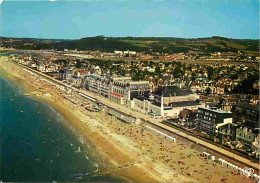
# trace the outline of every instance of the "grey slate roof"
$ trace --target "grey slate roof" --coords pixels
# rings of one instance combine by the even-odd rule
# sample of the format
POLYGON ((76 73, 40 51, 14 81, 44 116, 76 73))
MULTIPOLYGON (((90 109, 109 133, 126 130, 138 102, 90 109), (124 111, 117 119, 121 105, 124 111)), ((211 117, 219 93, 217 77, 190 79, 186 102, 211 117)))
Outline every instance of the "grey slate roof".
POLYGON ((254 105, 246 103, 240 103, 236 105, 236 106, 248 109, 256 110, 259 111, 259 106, 258 105, 254 105))
POLYGON ((194 106, 199 105, 199 103, 195 101, 183 101, 181 102, 173 102, 169 104, 170 106, 175 107, 181 107, 190 106, 194 106))
POLYGON ((165 86, 161 88, 159 88, 153 93, 156 95, 162 96, 163 95, 164 97, 175 96, 186 96, 190 94, 194 94, 193 93, 190 89, 182 89, 177 86, 165 86))

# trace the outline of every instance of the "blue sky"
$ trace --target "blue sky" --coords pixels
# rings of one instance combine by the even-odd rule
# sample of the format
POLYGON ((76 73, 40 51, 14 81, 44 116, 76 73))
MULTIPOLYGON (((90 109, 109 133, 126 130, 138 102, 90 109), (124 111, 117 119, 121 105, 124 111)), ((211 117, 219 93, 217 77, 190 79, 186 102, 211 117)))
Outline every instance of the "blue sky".
POLYGON ((259 1, 257 0, 142 0, 120 0, 114 1, 110 0, 97 1, 86 0, 76 1, 71 1, 60 0, 55 2, 43 1, 17 1, 5 0, 1 5, 1 36, 16 37, 48 38, 67 39, 74 39, 99 35, 120 37, 121 36, 138 36, 179 37, 191 38, 204 37, 208 37, 217 35, 232 38, 238 38, 259 39, 259 1))

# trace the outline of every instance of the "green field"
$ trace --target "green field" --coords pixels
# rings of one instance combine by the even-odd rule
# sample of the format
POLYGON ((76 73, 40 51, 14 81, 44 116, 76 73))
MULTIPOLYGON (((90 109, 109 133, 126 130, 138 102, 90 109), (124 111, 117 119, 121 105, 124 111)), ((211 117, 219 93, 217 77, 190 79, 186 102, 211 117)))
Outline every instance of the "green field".
POLYGON ((115 50, 130 50, 140 52, 152 53, 155 52, 172 54, 175 53, 186 53, 190 51, 194 51, 198 53, 207 54, 217 52, 237 52, 239 51, 252 54, 259 55, 259 40, 237 39, 231 39, 217 36, 213 37, 205 38, 190 39, 182 38, 160 37, 110 37, 99 36, 95 37, 88 37, 76 40, 58 40, 30 39, 8 38, 1 38, 1 42, 4 47, 10 47, 21 49, 53 49, 62 50, 67 49, 90 50, 96 50, 112 52, 115 50))

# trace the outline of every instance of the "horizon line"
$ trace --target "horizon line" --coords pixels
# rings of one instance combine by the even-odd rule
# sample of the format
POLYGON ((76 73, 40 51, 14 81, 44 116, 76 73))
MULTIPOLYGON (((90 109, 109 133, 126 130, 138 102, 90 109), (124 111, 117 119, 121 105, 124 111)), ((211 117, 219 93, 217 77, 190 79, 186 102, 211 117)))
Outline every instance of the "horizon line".
POLYGON ((217 35, 206 37, 180 37, 162 36, 107 36, 103 35, 89 36, 78 38, 46 38, 28 37, 22 37, 4 36, 0 35, 0 38, 6 38, 23 39, 34 39, 51 40, 78 40, 86 38, 102 37, 111 38, 168 38, 185 39, 199 39, 212 38, 216 37, 229 39, 244 40, 260 40, 260 38, 256 39, 257 38, 238 38, 226 37, 217 35))

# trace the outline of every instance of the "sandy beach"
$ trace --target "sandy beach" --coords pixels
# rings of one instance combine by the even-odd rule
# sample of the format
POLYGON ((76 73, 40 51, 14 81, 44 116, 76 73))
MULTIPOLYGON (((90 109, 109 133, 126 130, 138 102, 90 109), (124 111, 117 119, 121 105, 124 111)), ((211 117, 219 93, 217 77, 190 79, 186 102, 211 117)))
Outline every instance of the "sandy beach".
POLYGON ((23 86, 27 94, 45 101, 58 110, 69 122, 77 131, 90 141, 95 146, 95 150, 105 163, 111 165, 105 170, 101 170, 96 174, 106 174, 123 177, 126 181, 133 182, 200 182, 205 183, 209 182, 214 183, 222 182, 237 183, 255 182, 255 181, 226 167, 221 167, 221 165, 200 155, 201 152, 184 143, 177 141, 175 143, 147 129, 145 123, 134 125, 124 123, 114 117, 109 115, 102 111, 96 113, 87 111, 79 104, 74 104, 70 101, 64 98, 64 92, 43 80, 38 76, 31 74, 21 67, 11 62, 6 62, 6 57, 0 57, 0 68, 6 72, 8 78, 23 86))

